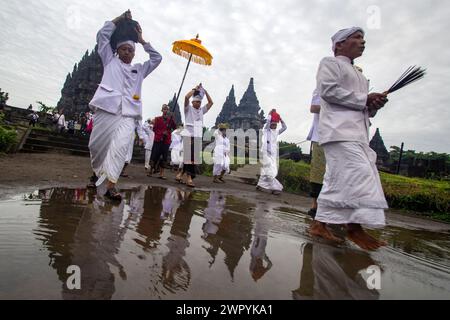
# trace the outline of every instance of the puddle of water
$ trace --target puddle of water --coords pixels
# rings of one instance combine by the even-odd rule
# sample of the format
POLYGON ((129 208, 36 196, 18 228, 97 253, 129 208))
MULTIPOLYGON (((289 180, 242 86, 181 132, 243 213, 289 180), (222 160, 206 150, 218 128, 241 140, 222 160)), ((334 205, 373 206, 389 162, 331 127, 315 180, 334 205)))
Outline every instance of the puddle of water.
POLYGON ((313 242, 307 234, 308 218, 300 212, 267 202, 257 202, 218 192, 192 192, 178 189, 141 186, 131 190, 123 190, 124 202, 114 205, 100 197, 83 189, 57 189, 41 190, 0 202, 0 299, 263 299, 450 299, 450 242, 449 233, 407 229, 397 226, 388 227, 376 234, 389 241, 389 246, 371 254, 358 250, 349 244, 339 248, 313 242), (68 267, 74 265, 79 266, 81 271, 81 290, 71 290, 67 287, 68 267), (366 280, 370 275, 366 270, 375 266, 380 269, 380 289, 369 290, 366 280))

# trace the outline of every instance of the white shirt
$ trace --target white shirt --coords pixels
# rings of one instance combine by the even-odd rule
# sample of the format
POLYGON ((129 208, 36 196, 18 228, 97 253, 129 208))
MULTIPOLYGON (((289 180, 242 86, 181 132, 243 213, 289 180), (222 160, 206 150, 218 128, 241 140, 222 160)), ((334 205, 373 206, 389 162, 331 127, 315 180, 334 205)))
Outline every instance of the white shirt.
POLYGON ((321 99, 321 109, 319 123, 319 143, 323 144, 334 142, 352 141, 357 142, 369 143, 369 113, 366 105, 369 88, 369 83, 362 73, 355 68, 348 57, 340 56, 336 57, 327 57, 322 60, 320 64, 317 76, 317 86, 321 99))
POLYGON ((133 65, 122 62, 119 57, 114 55, 110 43, 110 39, 117 26, 112 22, 108 21, 97 35, 98 53, 103 63, 104 68, 104 72, 102 80, 94 96, 89 105, 94 112, 97 108, 117 115, 121 111, 123 116, 127 116, 142 119, 142 113, 141 90, 143 80, 161 63, 162 58, 160 54, 148 43, 143 46, 144 50, 149 54, 150 59, 143 64, 139 63, 133 65))
POLYGON ((278 157, 278 136, 288 129, 284 121, 281 121, 282 127, 281 129, 272 129, 270 128, 271 120, 271 116, 269 115, 266 120, 266 124, 264 128, 263 136, 263 140, 262 142, 266 144, 266 149, 262 149, 270 155, 278 157))
MULTIPOLYGON (((314 115, 312 127, 311 128, 307 138, 308 141, 317 142, 319 142, 318 128, 319 124, 319 119, 320 115, 316 112, 314 115)), ((311 106, 314 105, 318 105, 320 106, 321 101, 320 96, 316 88, 313 93, 312 101, 311 102, 311 106)))
POLYGON ((204 116, 208 111, 207 105, 204 106, 196 110, 190 103, 185 109, 185 134, 194 137, 199 138, 203 137, 203 120, 204 116))
POLYGON ((229 156, 230 152, 230 142, 227 136, 224 137, 220 131, 221 130, 216 130, 214 134, 215 139, 214 158, 214 163, 222 163, 225 157, 229 156))

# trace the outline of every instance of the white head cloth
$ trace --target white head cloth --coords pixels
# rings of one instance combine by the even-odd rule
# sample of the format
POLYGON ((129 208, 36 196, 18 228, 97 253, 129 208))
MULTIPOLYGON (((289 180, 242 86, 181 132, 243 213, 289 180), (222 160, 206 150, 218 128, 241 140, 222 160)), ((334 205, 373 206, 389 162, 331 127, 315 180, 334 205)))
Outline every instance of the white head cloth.
POLYGON ((135 43, 133 41, 129 40, 128 41, 124 41, 117 44, 117 48, 118 50, 121 46, 126 44, 131 46, 134 50, 135 48, 135 43))
POLYGON ((339 31, 331 38, 332 40, 332 49, 334 53, 336 48, 337 43, 339 43, 348 39, 350 36, 359 31, 363 33, 363 35, 365 34, 364 30, 362 28, 358 27, 350 27, 352 28, 343 29, 339 31))

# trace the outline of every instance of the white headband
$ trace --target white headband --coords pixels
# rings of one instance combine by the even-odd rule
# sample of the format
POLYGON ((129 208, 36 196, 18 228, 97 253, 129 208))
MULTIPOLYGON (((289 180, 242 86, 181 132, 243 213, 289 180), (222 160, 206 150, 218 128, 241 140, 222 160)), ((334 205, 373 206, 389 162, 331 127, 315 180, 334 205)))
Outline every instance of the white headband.
POLYGON ((135 48, 135 43, 133 41, 129 40, 128 41, 124 41, 117 44, 117 49, 118 49, 123 45, 130 45, 134 50, 135 48))

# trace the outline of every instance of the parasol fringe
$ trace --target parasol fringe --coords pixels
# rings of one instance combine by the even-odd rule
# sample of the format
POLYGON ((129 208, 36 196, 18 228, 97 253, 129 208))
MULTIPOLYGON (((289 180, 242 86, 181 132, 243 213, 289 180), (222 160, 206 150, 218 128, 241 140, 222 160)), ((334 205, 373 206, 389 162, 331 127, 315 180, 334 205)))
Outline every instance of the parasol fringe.
MULTIPOLYGON (((199 56, 194 53, 192 53, 192 61, 198 64, 205 65, 211 65, 212 63, 212 57, 208 56, 207 57, 203 57, 199 56)), ((187 59, 189 59, 191 57, 191 53, 183 49, 176 45, 174 45, 172 51, 177 54, 187 59)))

